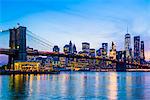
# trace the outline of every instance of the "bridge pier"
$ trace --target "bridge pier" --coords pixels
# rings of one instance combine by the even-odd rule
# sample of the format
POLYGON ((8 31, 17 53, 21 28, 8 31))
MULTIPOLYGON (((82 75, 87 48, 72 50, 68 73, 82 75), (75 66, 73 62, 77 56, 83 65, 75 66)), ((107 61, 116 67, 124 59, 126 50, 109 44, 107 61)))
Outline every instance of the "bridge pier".
POLYGON ((9 45, 10 49, 16 50, 15 54, 12 56, 13 55, 9 55, 9 58, 8 61, 9 59, 8 64, 10 67, 13 62, 13 65, 15 61, 26 61, 27 59, 26 44, 26 27, 19 26, 18 28, 9 29, 10 35, 9 45))

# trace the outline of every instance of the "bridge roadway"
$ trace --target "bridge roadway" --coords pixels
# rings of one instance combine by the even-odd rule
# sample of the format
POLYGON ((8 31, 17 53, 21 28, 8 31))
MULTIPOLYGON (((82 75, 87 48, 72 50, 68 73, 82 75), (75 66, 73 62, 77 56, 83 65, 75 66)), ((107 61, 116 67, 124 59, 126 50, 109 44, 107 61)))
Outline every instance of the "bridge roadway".
MULTIPOLYGON (((42 51, 35 51, 33 52, 27 51, 27 55, 34 56, 56 56, 60 57, 75 58, 80 58, 91 59, 95 59, 105 61, 111 61, 113 63, 117 63, 124 64, 124 62, 122 61, 112 60, 107 58, 95 57, 85 56, 74 54, 75 55, 70 55, 63 53, 48 52, 42 51)), ((15 55, 17 51, 17 50, 2 48, 0 48, 0 54, 11 55, 15 56, 15 55)), ((142 68, 148 68, 148 66, 147 65, 143 65, 134 63, 127 62, 126 65, 136 66, 140 66, 142 68)))

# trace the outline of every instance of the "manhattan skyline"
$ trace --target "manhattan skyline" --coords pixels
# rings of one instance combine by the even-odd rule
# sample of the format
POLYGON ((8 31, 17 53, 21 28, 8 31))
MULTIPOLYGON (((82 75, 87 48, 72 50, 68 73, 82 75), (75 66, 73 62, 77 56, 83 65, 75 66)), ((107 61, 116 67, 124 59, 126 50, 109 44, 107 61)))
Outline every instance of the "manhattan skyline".
POLYGON ((19 22, 21 25, 26 26, 33 32, 49 41, 53 43, 53 45, 58 45, 62 50, 63 46, 71 40, 77 47, 77 51, 81 51, 81 42, 89 42, 92 49, 93 48, 98 49, 103 42, 108 42, 110 48, 111 41, 115 41, 118 50, 124 50, 124 36, 127 32, 127 25, 129 30, 128 32, 131 34, 132 45, 131 45, 133 49, 133 36, 139 35, 145 43, 145 55, 147 60, 149 59, 150 49, 150 28, 149 30, 150 23, 149 19, 150 15, 150 0, 125 0, 127 1, 119 0, 115 1, 111 0, 70 0, 71 1, 65 0, 53 0, 42 2, 42 0, 17 0, 13 1, 9 0, 1 0, 1 12, 0 29, 6 29, 11 28, 19 22))

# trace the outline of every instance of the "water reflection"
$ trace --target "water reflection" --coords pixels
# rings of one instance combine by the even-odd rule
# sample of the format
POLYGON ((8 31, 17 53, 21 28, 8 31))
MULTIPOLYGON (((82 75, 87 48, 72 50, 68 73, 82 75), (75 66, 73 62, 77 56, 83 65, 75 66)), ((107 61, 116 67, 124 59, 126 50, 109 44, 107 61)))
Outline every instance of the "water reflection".
POLYGON ((118 86, 117 79, 117 73, 110 73, 108 76, 108 84, 107 89, 108 87, 108 93, 107 91, 108 95, 108 99, 112 100, 113 98, 113 100, 116 99, 117 99, 118 86))
POLYGON ((69 73, 71 72, 65 72, 67 73, 62 73, 59 75, 18 75, 4 76, 0 76, 0 99, 8 99, 15 100, 19 99, 23 100, 24 99, 46 99, 76 99, 107 99, 111 100, 122 99, 126 99, 130 100, 135 99, 149 99, 150 95, 149 93, 150 91, 150 73, 118 73, 112 72, 108 73, 100 72, 102 73, 94 72, 75 72, 69 73))

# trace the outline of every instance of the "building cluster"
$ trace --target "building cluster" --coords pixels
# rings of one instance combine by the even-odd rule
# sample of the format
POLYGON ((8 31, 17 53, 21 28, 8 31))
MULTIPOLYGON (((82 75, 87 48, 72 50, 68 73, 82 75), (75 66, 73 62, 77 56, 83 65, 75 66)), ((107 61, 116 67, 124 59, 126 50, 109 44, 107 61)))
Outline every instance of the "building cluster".
MULTIPOLYGON (((86 42, 83 42, 82 45, 82 50, 78 52, 77 52, 75 44, 74 45, 71 41, 63 47, 63 50, 64 54, 71 55, 78 55, 83 56, 96 57, 106 59, 116 60, 116 61, 140 64, 144 64, 145 63, 144 46, 144 41, 142 41, 140 40, 140 36, 134 36, 134 47, 132 50, 131 43, 131 36, 127 31, 127 34, 125 34, 124 45, 124 50, 120 51, 117 50, 114 42, 111 43, 110 51, 108 53, 108 43, 102 43, 102 46, 97 50, 93 49, 95 48, 90 48, 90 43, 86 42)), ((39 57, 39 56, 29 56, 27 57, 28 61, 36 61, 40 62, 43 66, 50 66, 50 65, 55 67, 66 68, 71 69, 72 67, 84 68, 93 68, 97 66, 105 67, 110 67, 113 65, 112 62, 101 61, 96 59, 87 59, 83 57, 84 58, 77 58, 54 56, 39 57)), ((60 49, 56 44, 53 48, 53 52, 59 54, 60 50, 60 49)), ((30 48, 27 48, 27 52, 31 51, 34 49, 30 48)), ((130 67, 132 66, 127 66, 130 67)), ((114 66, 116 66, 115 64, 114 66)))

